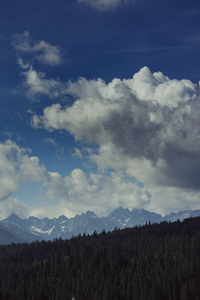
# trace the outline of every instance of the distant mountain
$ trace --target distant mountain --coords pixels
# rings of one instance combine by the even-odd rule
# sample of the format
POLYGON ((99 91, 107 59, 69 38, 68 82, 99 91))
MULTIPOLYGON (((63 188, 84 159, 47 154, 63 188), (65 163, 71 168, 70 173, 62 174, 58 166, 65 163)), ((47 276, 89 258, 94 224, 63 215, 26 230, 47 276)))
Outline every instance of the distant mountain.
POLYGON ((19 243, 30 242, 38 240, 40 241, 43 239, 39 237, 29 232, 24 230, 22 226, 21 225, 21 229, 17 224, 16 225, 13 221, 14 218, 17 217, 16 220, 18 219, 22 221, 22 222, 25 221, 21 219, 17 216, 13 214, 13 215, 9 216, 12 221, 11 223, 7 222, 0 222, 0 245, 3 245, 13 243, 19 243))
POLYGON ((3 228, 5 227, 0 224, 0 245, 4 245, 12 243, 21 243, 25 242, 24 240, 19 238, 7 230, 3 228))
POLYGON ((200 210, 183 210, 185 211, 180 211, 177 213, 173 213, 173 212, 168 215, 167 215, 163 218, 167 221, 171 221, 172 222, 177 220, 178 219, 182 221, 185 219, 193 217, 197 217, 200 216, 200 210))
MULTIPOLYGON (((177 213, 171 213, 163 217, 159 214, 147 211, 143 209, 136 209, 130 210, 119 207, 106 217, 97 217, 94 212, 90 211, 77 215, 73 218, 70 219, 63 215, 58 218, 50 219, 47 218, 41 219, 32 216, 27 219, 21 219, 15 214, 13 214, 6 219, 0 222, 2 230, 9 232, 8 235, 10 238, 7 243, 24 241, 29 242, 37 240, 52 240, 60 237, 64 239, 67 239, 79 234, 92 234, 95 229, 97 233, 103 232, 101 230, 111 231, 115 228, 133 227, 137 225, 143 225, 147 222, 155 223, 159 223, 165 220, 173 222, 178 219, 183 220, 187 218, 200 216, 200 210, 194 210, 180 211, 177 213), (13 235, 13 240, 9 233, 13 235)), ((2 236, 2 243, 6 234, 6 233, 2 231, 0 234, 0 245, 2 236)))
POLYGON ((112 224, 112 227, 122 228, 129 227, 133 227, 137 225, 143 225, 146 223, 144 222, 158 223, 162 221, 163 221, 163 217, 159 214, 147 211, 143 209, 134 209, 131 211, 128 209, 124 209, 121 207, 113 211, 109 216, 104 219, 111 224, 112 224))

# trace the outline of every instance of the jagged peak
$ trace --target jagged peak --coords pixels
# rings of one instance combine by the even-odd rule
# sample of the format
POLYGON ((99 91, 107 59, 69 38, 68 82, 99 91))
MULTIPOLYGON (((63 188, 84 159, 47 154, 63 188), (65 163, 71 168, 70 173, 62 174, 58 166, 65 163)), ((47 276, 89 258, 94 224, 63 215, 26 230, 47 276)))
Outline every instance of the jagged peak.
POLYGON ((34 216, 31 216, 27 219, 30 220, 39 220, 39 218, 34 216))
POLYGON ((98 218, 96 214, 92 211, 87 211, 86 213, 78 214, 72 219, 78 219, 84 217, 98 218))
POLYGON ((97 218, 96 214, 92 211, 88 211, 84 214, 93 218, 97 218))
POLYGON ((3 220, 3 221, 10 220, 22 220, 17 214, 13 213, 10 215, 10 216, 3 220))
POLYGON ((62 222, 69 220, 65 215, 62 215, 57 218, 55 218, 55 222, 57 219, 57 221, 62 222))
POLYGON ((126 212, 126 213, 130 213, 130 210, 127 208, 119 207, 114 210, 114 211, 109 214, 109 216, 114 216, 112 215, 120 214, 126 212))

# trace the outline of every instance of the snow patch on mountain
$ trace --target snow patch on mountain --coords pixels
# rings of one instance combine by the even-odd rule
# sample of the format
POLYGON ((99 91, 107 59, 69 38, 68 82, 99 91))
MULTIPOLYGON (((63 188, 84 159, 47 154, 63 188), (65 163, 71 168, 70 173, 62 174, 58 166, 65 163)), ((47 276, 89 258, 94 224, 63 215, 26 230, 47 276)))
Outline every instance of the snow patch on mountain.
POLYGON ((7 224, 7 226, 12 226, 13 230, 18 230, 22 234, 28 238, 28 241, 37 239, 52 240, 60 237, 64 239, 70 238, 79 234, 92 234, 95 230, 98 234, 104 230, 107 231, 111 231, 115 228, 119 228, 132 227, 145 224, 149 222, 154 223, 159 223, 163 221, 175 221, 178 219, 183 220, 187 218, 200 216, 200 210, 189 211, 191 210, 184 211, 180 211, 177 213, 171 213, 163 217, 159 214, 147 211, 143 209, 136 209, 130 210, 119 207, 106 217, 97 217, 95 213, 91 211, 86 212, 69 219, 63 215, 58 218, 50 219, 46 218, 42 219, 32 216, 27 219, 20 219, 17 215, 13 214, 6 219, 0 222, 0 224, 7 224))

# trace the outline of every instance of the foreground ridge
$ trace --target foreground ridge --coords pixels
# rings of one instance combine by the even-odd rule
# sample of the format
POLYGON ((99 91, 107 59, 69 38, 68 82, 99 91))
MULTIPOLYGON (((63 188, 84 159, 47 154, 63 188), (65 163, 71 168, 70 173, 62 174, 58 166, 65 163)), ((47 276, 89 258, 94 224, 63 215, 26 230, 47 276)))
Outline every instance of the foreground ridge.
POLYGON ((112 232, 103 232, 99 234, 95 232, 91 235, 74 237, 69 240, 56 239, 52 241, 45 241, 26 244, 0 246, 0 261, 1 283, 0 296, 1 300, 18 299, 57 299, 62 300, 69 299, 86 300, 91 299, 98 300, 123 299, 140 300, 145 299, 149 300, 154 299, 170 300, 185 299, 199 299, 200 291, 200 250, 200 217, 187 219, 182 222, 178 221, 173 223, 163 222, 159 224, 148 224, 134 228, 116 229, 112 232))

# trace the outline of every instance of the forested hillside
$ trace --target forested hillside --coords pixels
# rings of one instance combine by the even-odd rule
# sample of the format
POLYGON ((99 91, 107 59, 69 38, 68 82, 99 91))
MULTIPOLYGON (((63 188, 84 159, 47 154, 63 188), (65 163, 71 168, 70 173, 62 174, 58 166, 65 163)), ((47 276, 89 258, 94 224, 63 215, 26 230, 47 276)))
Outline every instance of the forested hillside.
POLYGON ((92 236, 80 235, 69 240, 58 239, 47 242, 36 242, 29 244, 14 244, 0 247, 0 299, 33 300, 39 299, 44 300, 71 300, 74 296, 78 300, 118 300, 135 300, 179 300, 200 300, 200 217, 192 219, 187 219, 182 222, 178 221, 174 223, 148 224, 141 227, 121 229, 106 233, 105 231, 98 235, 95 231, 92 236))

